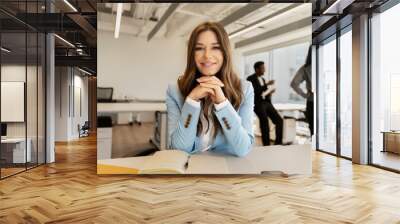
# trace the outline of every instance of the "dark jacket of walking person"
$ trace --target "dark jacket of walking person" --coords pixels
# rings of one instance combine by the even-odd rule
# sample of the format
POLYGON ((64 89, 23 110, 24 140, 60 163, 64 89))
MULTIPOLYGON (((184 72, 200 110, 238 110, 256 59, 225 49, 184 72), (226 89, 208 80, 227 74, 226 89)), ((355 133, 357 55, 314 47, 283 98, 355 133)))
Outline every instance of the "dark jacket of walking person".
POLYGON ((263 145, 270 145, 270 132, 268 119, 269 117, 276 127, 275 130, 276 135, 275 144, 277 145, 282 144, 283 128, 283 120, 279 114, 274 107, 271 101, 271 95, 275 90, 267 86, 274 84, 274 80, 270 80, 267 83, 263 77, 265 70, 264 62, 256 62, 254 65, 255 73, 249 76, 247 80, 251 82, 253 86, 254 90, 254 103, 255 105, 254 110, 259 119, 263 145))

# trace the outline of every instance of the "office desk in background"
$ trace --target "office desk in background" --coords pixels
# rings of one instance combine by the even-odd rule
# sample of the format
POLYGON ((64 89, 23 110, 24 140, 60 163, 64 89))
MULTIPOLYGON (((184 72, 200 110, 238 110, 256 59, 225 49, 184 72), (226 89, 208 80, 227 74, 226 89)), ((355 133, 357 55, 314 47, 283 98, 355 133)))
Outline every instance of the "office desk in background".
POLYGON ((129 113, 136 112, 145 112, 166 111, 166 106, 165 102, 143 102, 139 101, 139 102, 117 103, 98 103, 97 106, 97 112, 100 113, 116 113, 131 112, 129 113))
MULTIPOLYGON (((125 102, 103 103, 98 103, 98 116, 101 116, 115 114, 131 117, 133 113, 148 112, 154 112, 155 119, 153 136, 149 139, 158 149, 163 150, 168 148, 167 115, 165 102, 158 100, 151 100, 147 101, 141 100, 142 101, 125 102)), ((99 154, 101 159, 111 158, 112 131, 103 129, 98 131, 98 148, 101 150, 99 154), (103 134, 108 132, 108 135, 103 134)), ((305 110, 305 105, 299 104, 274 104, 277 110, 281 112, 285 116, 289 113, 301 113, 301 111, 305 110)), ((289 129, 287 127, 284 136, 287 143, 292 142, 296 134, 295 125, 289 129)), ((255 122, 255 130, 258 130, 257 126, 259 122, 255 122)), ((301 115, 294 114, 291 116, 297 117, 301 115)))
POLYGON ((393 153, 400 154, 400 131, 384 131, 380 132, 383 134, 383 148, 382 152, 389 152, 393 153))
POLYGON ((3 160, 4 158, 7 163, 20 163, 31 162, 31 146, 32 142, 30 138, 24 139, 26 138, 7 138, 5 139, 1 139, 2 151, 2 158, 3 160), (27 143, 26 152, 25 150, 25 139, 27 143))
MULTIPOLYGON (((158 111, 163 112, 167 110, 165 102, 160 101, 144 101, 121 103, 97 103, 97 109, 98 113, 104 114, 111 113, 121 113, 126 112, 130 113, 135 112, 153 112, 158 111)), ((306 107, 302 104, 274 104, 276 110, 284 112, 285 111, 298 111, 300 112, 305 111, 306 107)))
MULTIPOLYGON (((282 103, 276 103, 278 104, 273 104, 275 108, 284 120, 283 135, 283 140, 282 140, 284 144, 291 144, 296 143, 296 138, 297 132, 308 133, 308 130, 297 130, 296 121, 300 120, 300 119, 304 118, 304 111, 306 110, 306 106, 304 104, 282 103)), ((261 131, 259 125, 259 120, 256 114, 254 112, 253 128, 256 136, 261 136, 261 131)), ((269 120, 270 134, 270 138, 275 141, 275 125, 269 120)))
POLYGON ((276 103, 278 104, 274 104, 275 109, 279 111, 304 111, 306 110, 306 106, 303 104, 286 103, 276 103))
MULTIPOLYGON (((116 119, 119 120, 129 118, 133 116, 133 113, 148 112, 153 112, 155 118, 153 135, 150 140, 157 148, 161 150, 166 149, 168 145, 167 138, 167 115, 166 110, 167 110, 165 102, 161 100, 135 100, 137 101, 125 102, 97 103, 97 110, 98 116, 105 116, 115 114, 119 117, 124 117, 116 119)), ((112 131, 101 128, 103 129, 98 129, 98 133, 100 133, 100 139, 98 135, 98 147, 100 151, 99 155, 101 159, 107 158, 111 158, 112 131)))

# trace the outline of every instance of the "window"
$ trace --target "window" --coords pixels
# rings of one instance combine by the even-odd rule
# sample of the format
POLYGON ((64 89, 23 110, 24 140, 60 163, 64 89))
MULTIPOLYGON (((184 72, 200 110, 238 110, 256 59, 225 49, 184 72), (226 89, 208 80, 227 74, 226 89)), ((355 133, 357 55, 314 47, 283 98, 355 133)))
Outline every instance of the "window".
POLYGON ((341 148, 340 146, 341 155, 345 157, 352 158, 352 37, 351 26, 344 30, 340 38, 340 140, 341 148))
POLYGON ((305 104, 305 99, 300 96, 290 88, 290 83, 297 71, 305 62, 309 46, 309 43, 301 43, 282 48, 276 49, 266 52, 251 55, 244 57, 245 65, 245 77, 254 74, 253 64, 258 61, 264 61, 266 70, 265 75, 265 80, 273 79, 277 82, 275 82, 276 91, 272 98, 273 103, 292 103, 305 104))
POLYGON ((378 165, 393 169, 400 170, 400 133, 395 131, 400 131, 400 102, 399 98, 400 94, 400 66, 398 54, 400 51, 400 46, 398 42, 400 38, 400 34, 396 28, 400 19, 400 3, 382 13, 374 15, 371 20, 372 38, 372 53, 371 57, 372 63, 371 80, 370 78, 371 94, 370 100, 371 108, 370 120, 371 122, 370 128, 372 144, 372 163, 378 165), (384 140, 385 134, 388 138, 384 140))
POLYGON ((336 40, 334 35, 324 43, 319 45, 318 52, 318 113, 318 143, 317 147, 320 150, 336 154, 336 132, 337 134, 336 115, 336 79, 337 75, 336 70, 336 40))

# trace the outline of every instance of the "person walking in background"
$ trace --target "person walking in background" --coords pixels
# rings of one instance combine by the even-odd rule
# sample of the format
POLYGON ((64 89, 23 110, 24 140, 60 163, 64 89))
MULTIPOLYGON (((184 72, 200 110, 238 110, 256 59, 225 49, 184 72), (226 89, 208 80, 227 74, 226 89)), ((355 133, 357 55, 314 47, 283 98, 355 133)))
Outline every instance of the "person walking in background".
POLYGON ((283 128, 283 120, 279 114, 274 107, 271 101, 271 94, 276 90, 272 88, 268 88, 268 85, 274 84, 274 80, 270 80, 267 83, 263 77, 265 70, 264 62, 259 61, 254 64, 255 73, 250 76, 246 79, 251 82, 253 86, 254 90, 254 105, 255 103, 254 111, 259 119, 263 145, 270 145, 270 134, 269 123, 268 119, 269 117, 276 127, 275 130, 276 135, 275 145, 282 144, 283 128))
POLYGON ((294 90, 295 92, 301 96, 306 99, 306 110, 305 115, 307 122, 309 125, 311 136, 313 135, 314 123, 313 117, 314 105, 313 103, 314 95, 312 91, 312 85, 311 62, 311 47, 310 45, 308 52, 306 60, 304 65, 299 68, 291 82, 291 86, 294 90), (300 87, 301 83, 303 83, 305 80, 306 86, 306 92, 300 87))

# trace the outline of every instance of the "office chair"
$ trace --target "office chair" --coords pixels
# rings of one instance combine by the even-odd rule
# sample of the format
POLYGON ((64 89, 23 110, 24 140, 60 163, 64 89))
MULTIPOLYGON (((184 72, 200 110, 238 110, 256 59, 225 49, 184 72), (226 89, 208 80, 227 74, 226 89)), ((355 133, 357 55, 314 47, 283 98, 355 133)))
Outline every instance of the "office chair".
POLYGON ((111 87, 97 87, 97 101, 100 102, 113 102, 113 88, 111 87))
POLYGON ((90 124, 89 126, 89 121, 85 121, 84 125, 81 128, 79 124, 78 126, 79 136, 79 138, 83 137, 87 137, 89 134, 90 124))

